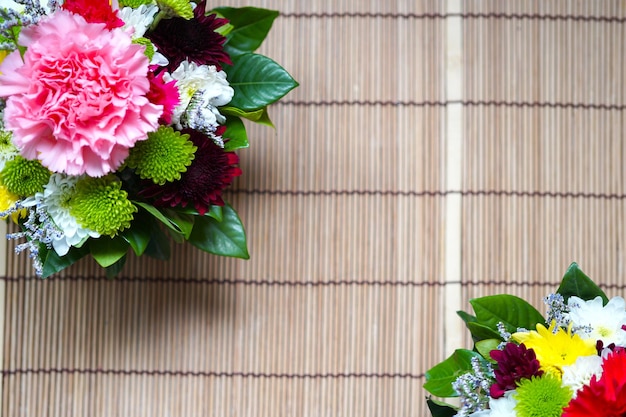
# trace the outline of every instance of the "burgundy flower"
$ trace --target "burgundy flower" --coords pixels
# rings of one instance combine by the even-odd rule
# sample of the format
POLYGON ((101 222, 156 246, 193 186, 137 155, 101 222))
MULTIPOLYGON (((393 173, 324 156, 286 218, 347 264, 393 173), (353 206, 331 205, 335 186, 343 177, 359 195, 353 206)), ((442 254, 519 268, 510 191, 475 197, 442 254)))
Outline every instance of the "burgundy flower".
POLYGON ((202 0, 194 10, 194 18, 188 20, 178 17, 161 20, 155 29, 145 35, 153 42, 159 52, 166 56, 169 61, 168 69, 171 73, 185 60, 201 65, 214 65, 221 71, 221 64, 233 64, 223 47, 226 38, 215 30, 228 23, 227 19, 219 18, 214 14, 205 15, 206 0, 202 0))
MULTIPOLYGON (((183 129, 181 133, 190 135, 190 139, 197 148, 193 162, 182 175, 180 180, 169 183, 162 186, 154 185, 145 189, 141 194, 149 198, 156 198, 154 206, 186 207, 191 203, 200 215, 204 215, 209 209, 211 205, 225 205, 220 193, 230 184, 235 177, 241 175, 242 171, 236 165, 239 161, 237 154, 233 152, 228 152, 221 148, 205 135, 193 129, 183 129)), ((222 135, 225 130, 225 126, 220 126, 215 135, 222 135)))
POLYGON ((540 376, 544 373, 539 369, 540 365, 536 357, 534 350, 526 348, 524 344, 507 343, 503 350, 492 350, 490 353, 491 358, 497 362, 497 367, 494 371, 496 381, 490 388, 490 395, 494 398, 499 398, 504 396, 505 391, 511 390, 517 387, 516 382, 524 378, 530 379, 533 376, 540 376))

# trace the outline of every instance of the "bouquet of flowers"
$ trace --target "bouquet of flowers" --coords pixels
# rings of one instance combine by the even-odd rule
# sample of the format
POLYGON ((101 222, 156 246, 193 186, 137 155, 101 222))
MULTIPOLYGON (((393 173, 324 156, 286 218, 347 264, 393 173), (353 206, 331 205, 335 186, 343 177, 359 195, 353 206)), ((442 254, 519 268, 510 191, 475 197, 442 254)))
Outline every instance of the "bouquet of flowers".
POLYGON ((428 405, 433 416, 519 417, 585 417, 596 416, 617 417, 626 415, 626 305, 623 297, 615 297, 609 300, 603 291, 584 274, 575 263, 569 267, 556 293, 546 296, 547 312, 545 317, 532 306, 520 298, 510 295, 494 295, 470 300, 475 315, 458 312, 470 331, 474 342, 474 350, 459 349, 451 356, 428 371, 424 388, 436 397, 460 397, 460 407, 454 407, 441 401, 429 398, 428 405))
POLYGON ((221 193, 241 172, 235 151, 249 146, 243 118, 272 127, 267 108, 299 84, 278 64, 266 56, 254 53, 264 40, 279 12, 254 7, 209 9, 205 0, 196 4, 186 0, 49 0, 46 5, 34 0, 17 0, 15 6, 0 9, 0 105, 0 216, 17 222, 21 230, 7 237, 21 240, 15 251, 29 250, 37 275, 46 277, 90 254, 112 277, 121 271, 129 251, 167 260, 170 250, 168 236, 217 255, 248 258, 245 230, 235 210, 223 200, 221 193))

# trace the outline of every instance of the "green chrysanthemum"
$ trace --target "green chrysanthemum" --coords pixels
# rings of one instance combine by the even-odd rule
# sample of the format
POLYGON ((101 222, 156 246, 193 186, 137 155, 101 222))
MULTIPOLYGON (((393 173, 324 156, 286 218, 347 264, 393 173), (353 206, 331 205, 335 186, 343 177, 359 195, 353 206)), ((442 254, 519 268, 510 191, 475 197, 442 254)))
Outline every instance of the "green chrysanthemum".
POLYGON ((193 8, 191 4, 188 0, 157 0, 157 5, 161 11, 169 16, 173 17, 177 16, 187 20, 192 19, 194 15, 193 12, 193 8))
POLYGON ((151 41, 148 39, 144 37, 140 37, 133 40, 132 42, 136 44, 142 45, 146 48, 144 54, 149 58, 147 59, 152 60, 153 57, 155 52, 155 48, 151 41))
POLYGON ((119 0, 119 7, 121 8, 126 7, 137 8, 142 5, 148 5, 153 3, 153 0, 119 0))
POLYGON ((114 236, 119 232, 129 227, 137 208, 127 199, 127 192, 121 189, 122 184, 113 174, 99 178, 84 177, 77 182, 70 212, 83 227, 93 230, 103 235, 114 236))
POLYGON ((181 179, 181 173, 186 171, 194 158, 194 154, 197 149, 189 139, 189 135, 175 131, 170 127, 161 126, 156 132, 149 133, 147 140, 138 142, 130 151, 126 164, 131 168, 143 179, 149 179, 159 185, 181 179))
POLYGON ((517 392, 514 397, 517 402, 515 409, 520 417, 561 417, 563 408, 567 406, 572 396, 571 390, 567 387, 563 387, 559 379, 548 373, 540 377, 533 377, 530 379, 523 379, 518 383, 517 392))
POLYGON ((49 180, 51 174, 49 170, 41 165, 40 161, 34 160, 28 160, 18 155, 11 160, 7 161, 0 175, 0 179, 7 189, 12 193, 22 197, 33 195, 37 192, 42 191, 49 180))

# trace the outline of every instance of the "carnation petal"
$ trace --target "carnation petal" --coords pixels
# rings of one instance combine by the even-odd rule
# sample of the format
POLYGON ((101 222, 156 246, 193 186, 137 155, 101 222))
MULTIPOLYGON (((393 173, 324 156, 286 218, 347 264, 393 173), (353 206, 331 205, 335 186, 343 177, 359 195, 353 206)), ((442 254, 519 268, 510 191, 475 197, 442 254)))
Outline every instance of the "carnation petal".
POLYGON ((0 92, 10 95, 5 112, 6 127, 13 132, 13 140, 23 156, 29 159, 39 158, 45 166, 53 171, 76 175, 87 173, 92 176, 102 176, 118 168, 136 141, 146 139, 147 133, 156 129, 164 107, 149 102, 146 96, 150 88, 148 77, 148 59, 144 54, 144 46, 133 44, 130 34, 120 29, 106 30, 104 23, 87 23, 83 17, 59 9, 54 14, 23 30, 19 39, 21 44, 27 48, 23 62, 18 62, 15 56, 0 68, 8 73, 1 76, 0 92), (24 84, 28 84, 28 90, 24 91, 24 84))

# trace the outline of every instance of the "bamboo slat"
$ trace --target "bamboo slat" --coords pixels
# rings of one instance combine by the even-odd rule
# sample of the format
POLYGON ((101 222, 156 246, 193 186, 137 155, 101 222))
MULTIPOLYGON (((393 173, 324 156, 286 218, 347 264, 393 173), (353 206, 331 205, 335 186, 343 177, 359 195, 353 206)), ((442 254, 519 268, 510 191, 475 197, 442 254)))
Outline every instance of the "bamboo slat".
POLYGON ((131 258, 120 278, 108 280, 93 262, 84 261, 46 281, 34 278, 26 254, 14 256, 15 241, 8 244, 0 287, 2 349, 2 416, 186 416, 314 417, 365 416, 426 416, 424 373, 467 336, 453 333, 460 327, 453 311, 467 308, 469 298, 505 292, 523 296, 541 308, 541 298, 554 289, 569 262, 576 261, 612 295, 624 294, 624 240, 626 97, 625 68, 626 10, 623 1, 514 1, 233 0, 227 5, 268 7, 282 11, 261 51, 286 67, 302 85, 269 111, 277 129, 249 126, 251 147, 240 153, 243 174, 226 194, 247 227, 251 257, 249 261, 221 259, 183 245, 174 245, 171 262, 131 258))

